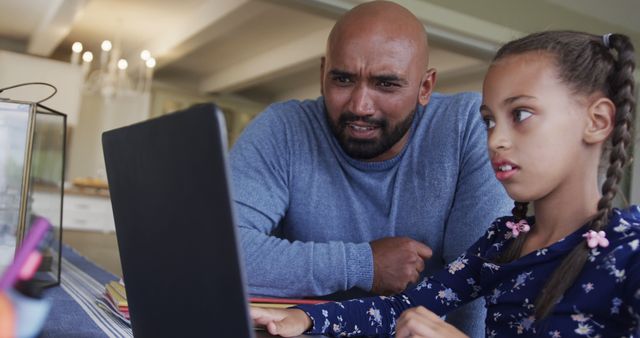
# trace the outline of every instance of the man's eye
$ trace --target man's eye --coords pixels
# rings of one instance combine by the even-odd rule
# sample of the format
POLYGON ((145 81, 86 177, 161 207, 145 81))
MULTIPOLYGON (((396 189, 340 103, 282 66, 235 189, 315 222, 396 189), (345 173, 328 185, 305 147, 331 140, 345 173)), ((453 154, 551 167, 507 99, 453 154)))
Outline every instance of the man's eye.
POLYGON ((518 109, 513 112, 515 122, 521 122, 525 120, 533 115, 533 113, 523 109, 518 109))
POLYGON ((483 122, 484 122, 487 129, 491 129, 495 127, 495 121, 493 119, 489 118, 483 118, 483 122))
POLYGON ((351 79, 349 77, 345 76, 336 76, 332 78, 334 79, 333 80, 339 83, 346 84, 351 82, 351 79))
POLYGON ((395 84, 391 82, 387 81, 381 81, 377 84, 381 87, 388 88, 395 86, 395 84))

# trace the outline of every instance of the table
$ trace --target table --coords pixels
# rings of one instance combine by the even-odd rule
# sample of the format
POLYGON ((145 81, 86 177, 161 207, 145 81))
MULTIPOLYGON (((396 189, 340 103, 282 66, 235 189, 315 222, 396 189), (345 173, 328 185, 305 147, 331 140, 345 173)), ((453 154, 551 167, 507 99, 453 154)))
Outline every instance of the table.
MULTIPOLYGON (((68 246, 63 245, 61 265, 62 269, 60 286, 53 287, 45 291, 44 297, 52 301, 52 309, 39 337, 46 338, 54 338, 63 337, 67 338, 92 337, 133 337, 130 327, 101 309, 96 304, 94 300, 104 292, 104 284, 110 281, 119 279, 118 277, 97 266, 93 263, 68 246)), ((256 338, 265 338, 273 336, 264 331, 255 331, 256 338)))
POLYGON ((113 280, 118 280, 118 277, 102 269, 66 245, 62 248, 61 277, 61 285, 45 290, 44 297, 52 300, 52 308, 40 337, 133 337, 130 327, 99 308, 95 303, 95 299, 104 292, 104 284, 113 280))

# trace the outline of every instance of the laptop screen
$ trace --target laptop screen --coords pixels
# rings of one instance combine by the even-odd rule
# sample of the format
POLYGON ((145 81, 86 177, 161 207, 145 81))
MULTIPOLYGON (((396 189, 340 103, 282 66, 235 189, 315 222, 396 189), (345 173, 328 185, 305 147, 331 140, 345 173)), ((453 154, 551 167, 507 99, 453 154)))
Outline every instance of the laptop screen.
POLYGON ((117 236, 133 331, 135 337, 254 337, 248 313, 244 276, 234 222, 227 172, 225 127, 221 112, 214 104, 201 104, 181 111, 129 126, 105 132, 102 137, 105 160, 117 236))

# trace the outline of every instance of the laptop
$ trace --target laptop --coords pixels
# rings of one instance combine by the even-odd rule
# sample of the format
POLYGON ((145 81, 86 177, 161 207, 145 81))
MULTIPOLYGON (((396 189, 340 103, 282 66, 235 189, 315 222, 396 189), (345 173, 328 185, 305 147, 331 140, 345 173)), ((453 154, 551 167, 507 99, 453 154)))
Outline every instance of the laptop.
POLYGON ((182 111, 103 133, 102 140, 117 238, 134 337, 255 337, 248 312, 246 286, 235 226, 226 160, 226 133, 222 112, 213 104, 200 104, 182 111))

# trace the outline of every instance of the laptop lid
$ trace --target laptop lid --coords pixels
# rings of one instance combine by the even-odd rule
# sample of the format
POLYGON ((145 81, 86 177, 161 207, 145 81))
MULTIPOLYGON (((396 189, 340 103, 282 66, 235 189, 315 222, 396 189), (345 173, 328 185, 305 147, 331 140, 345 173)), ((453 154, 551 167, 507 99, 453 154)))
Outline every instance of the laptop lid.
POLYGON ((133 332, 136 337, 253 337, 253 329, 249 318, 245 286, 229 188, 226 159, 226 136, 223 115, 214 104, 203 104, 154 119, 103 133, 102 139, 114 219, 133 332))

